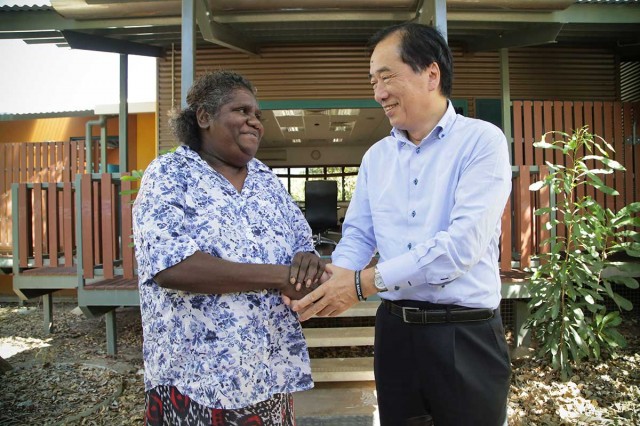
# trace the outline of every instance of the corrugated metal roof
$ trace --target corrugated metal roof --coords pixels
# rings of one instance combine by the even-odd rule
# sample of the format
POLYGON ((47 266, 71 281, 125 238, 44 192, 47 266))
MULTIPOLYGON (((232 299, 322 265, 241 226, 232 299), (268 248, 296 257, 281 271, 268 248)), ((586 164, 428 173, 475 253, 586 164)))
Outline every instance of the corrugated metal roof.
POLYGON ((52 10, 51 3, 50 1, 10 1, 0 0, 0 11, 19 11, 42 10, 52 10))
POLYGON ((91 116, 95 115, 94 110, 77 110, 75 111, 59 111, 31 113, 16 114, 12 113, 0 113, 0 121, 8 121, 25 120, 45 118, 67 117, 86 116, 91 116))

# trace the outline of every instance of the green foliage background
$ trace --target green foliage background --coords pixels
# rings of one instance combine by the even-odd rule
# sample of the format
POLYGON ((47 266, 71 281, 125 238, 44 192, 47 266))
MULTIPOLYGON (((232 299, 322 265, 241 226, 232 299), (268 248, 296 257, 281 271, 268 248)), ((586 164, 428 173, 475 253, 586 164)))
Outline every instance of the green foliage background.
POLYGON ((597 191, 613 196, 619 195, 616 190, 607 186, 601 176, 625 169, 621 164, 609 157, 614 148, 600 137, 590 134, 585 126, 571 135, 560 132, 549 132, 533 145, 538 148, 559 152, 565 160, 562 165, 547 162, 550 172, 544 179, 531 185, 530 189, 536 192, 547 186, 556 205, 536 210, 536 215, 547 216, 551 237, 541 243, 550 249, 540 257, 540 266, 531 269, 531 298, 529 304, 530 314, 527 324, 534 334, 539 345, 538 356, 550 362, 565 381, 572 375, 572 363, 577 363, 586 358, 597 359, 625 345, 625 340, 616 328, 622 323, 621 310, 632 310, 632 303, 617 292, 622 285, 637 290, 640 264, 632 259, 640 256, 640 245, 636 228, 640 223, 640 202, 634 202, 615 212, 600 205, 588 194, 597 191), (564 227, 565 233, 557 233, 558 227, 564 227), (559 138, 551 142, 546 142, 547 137, 559 138), (592 190, 577 191, 581 186, 592 190), (627 259, 621 262, 615 258, 627 259))

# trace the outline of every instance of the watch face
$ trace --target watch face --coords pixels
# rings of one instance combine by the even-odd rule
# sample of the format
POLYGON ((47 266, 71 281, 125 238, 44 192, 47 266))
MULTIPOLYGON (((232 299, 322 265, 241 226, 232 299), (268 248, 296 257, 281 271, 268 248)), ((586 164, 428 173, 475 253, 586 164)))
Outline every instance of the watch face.
POLYGON ((374 284, 377 289, 381 291, 383 291, 387 290, 387 289, 377 268, 375 268, 374 271, 374 284))

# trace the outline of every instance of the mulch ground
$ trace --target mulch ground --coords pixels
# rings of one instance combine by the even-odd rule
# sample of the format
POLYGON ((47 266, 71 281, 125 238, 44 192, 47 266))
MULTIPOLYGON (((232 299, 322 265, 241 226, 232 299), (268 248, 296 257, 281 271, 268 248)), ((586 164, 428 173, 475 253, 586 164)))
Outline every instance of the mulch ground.
MULTIPOLYGON (((134 425, 142 424, 144 405, 142 371, 140 314, 135 308, 118 310, 118 356, 114 358, 106 355, 105 325, 102 319, 90 319, 73 312, 75 305, 58 302, 54 308, 55 333, 47 336, 43 333, 42 308, 32 303, 24 307, 8 303, 0 304, 0 355, 14 367, 1 377, 0 408, 0 425, 46 424, 51 425, 134 425)), ((640 425, 640 323, 637 318, 627 318, 621 330, 629 345, 616 356, 599 362, 586 362, 575 368, 574 375, 569 382, 561 382, 551 370, 526 355, 513 361, 513 374, 509 406, 509 425, 640 425)))

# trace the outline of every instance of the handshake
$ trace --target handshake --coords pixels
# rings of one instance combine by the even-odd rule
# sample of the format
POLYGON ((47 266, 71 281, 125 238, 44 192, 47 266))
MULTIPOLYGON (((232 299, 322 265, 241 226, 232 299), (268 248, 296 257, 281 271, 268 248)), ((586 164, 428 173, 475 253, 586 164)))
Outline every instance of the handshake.
MULTIPOLYGON (((337 316, 359 301, 355 288, 354 272, 325 262, 314 253, 302 252, 295 255, 289 270, 289 282, 281 288, 283 302, 298 313, 300 321, 304 321, 314 316, 337 316)), ((362 271, 363 278, 368 270, 362 271)))

